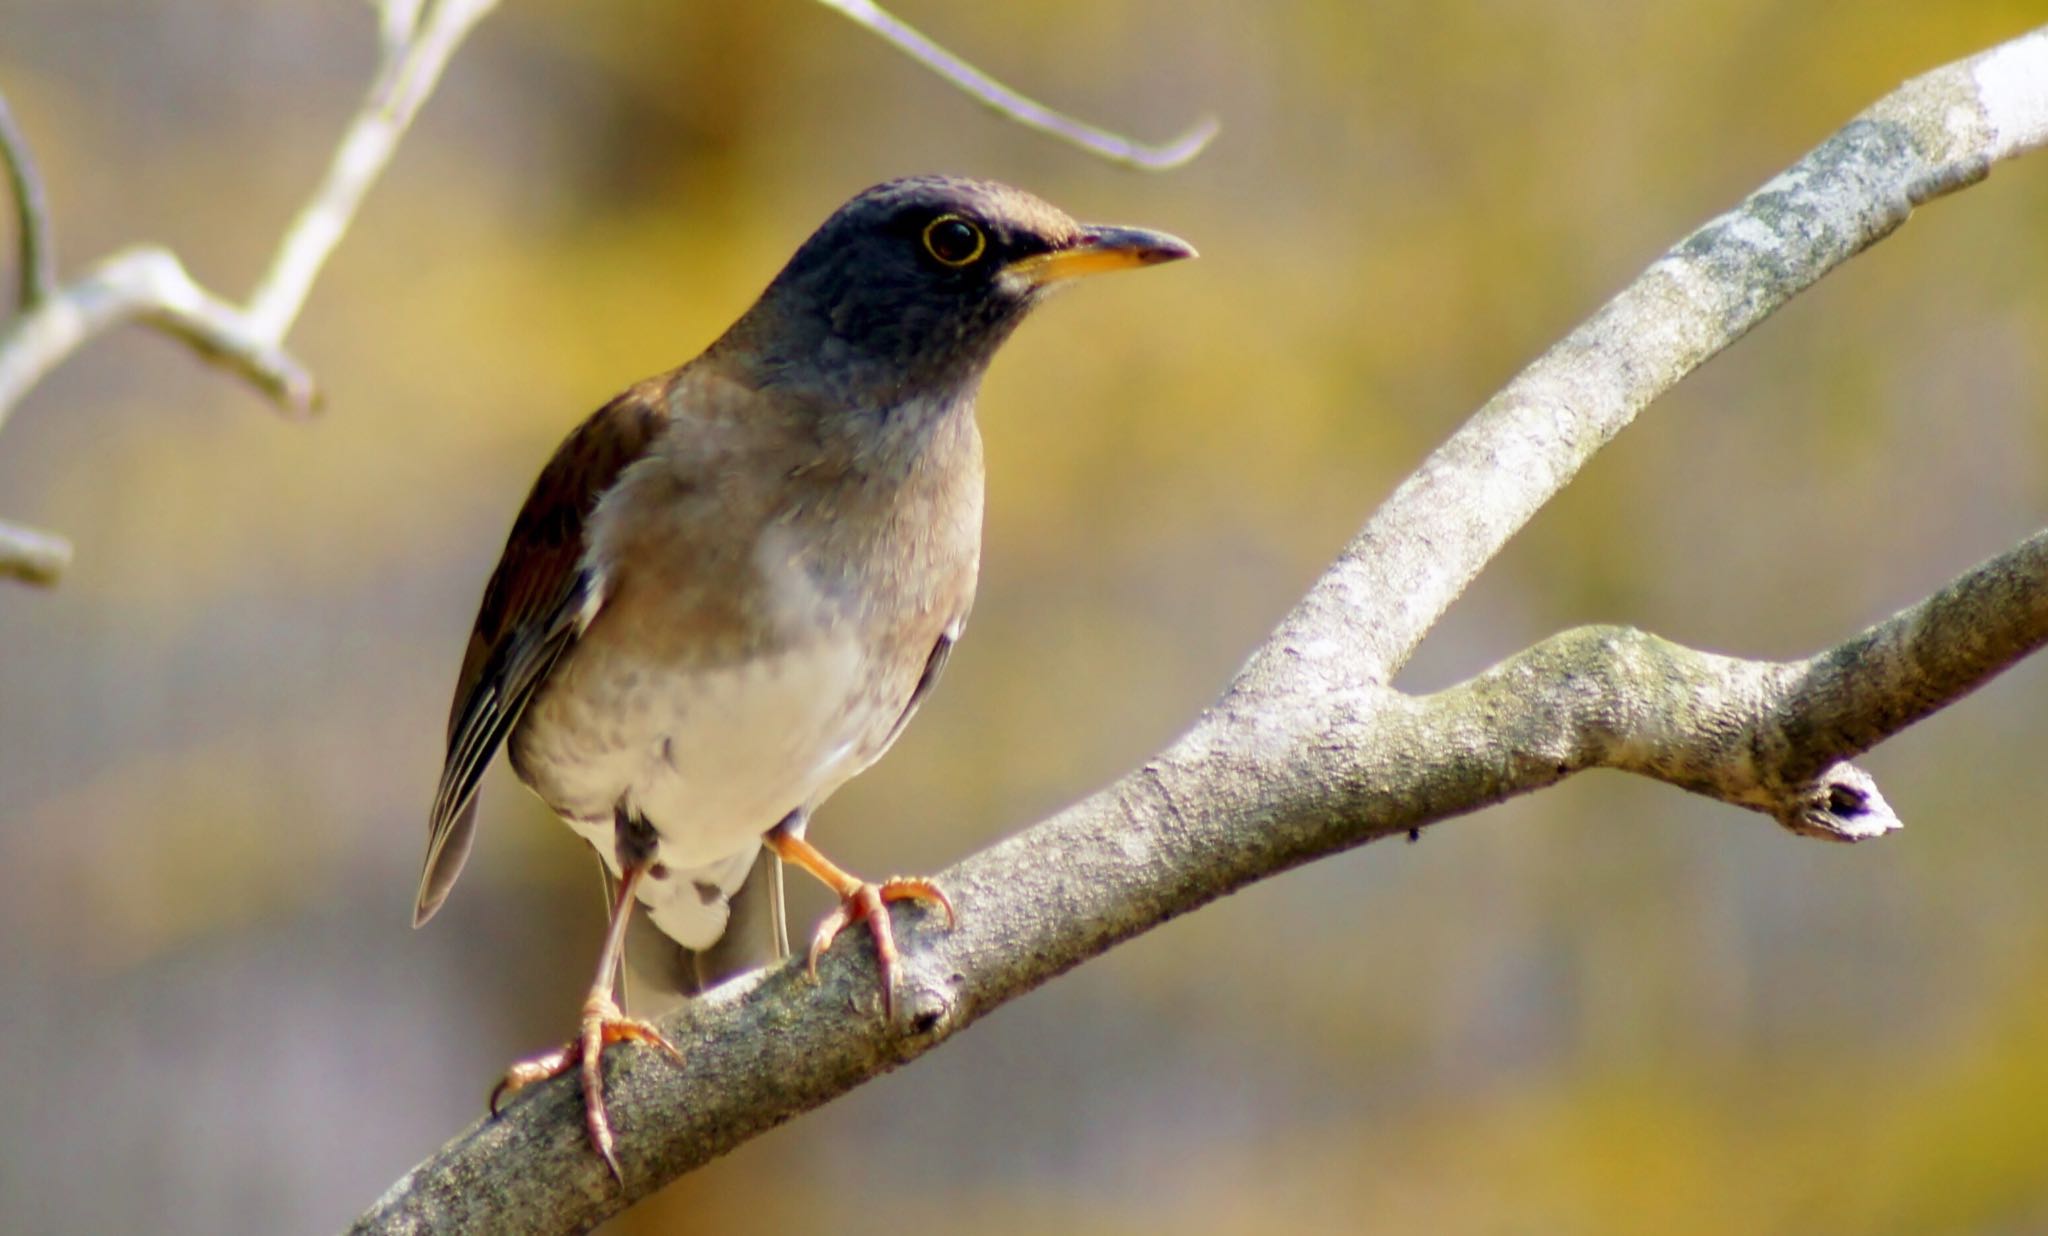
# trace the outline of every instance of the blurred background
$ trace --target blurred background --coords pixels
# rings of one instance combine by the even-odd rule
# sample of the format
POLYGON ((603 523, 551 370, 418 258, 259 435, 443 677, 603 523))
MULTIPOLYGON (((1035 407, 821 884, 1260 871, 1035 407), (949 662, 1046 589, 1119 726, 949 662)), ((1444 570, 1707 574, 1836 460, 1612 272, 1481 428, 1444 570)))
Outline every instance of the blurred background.
MULTIPOLYGON (((1395 3, 1057 0, 989 6, 902 0, 899 12, 997 75, 1092 120, 1159 138, 1212 111, 1225 127, 1209 155, 1166 177, 1123 172, 999 120, 816 4, 510 0, 469 42, 317 288, 292 341, 328 394, 319 423, 287 425, 239 381, 136 329, 98 342, 28 398, 0 438, 0 511, 73 536, 78 563, 58 591, 0 591, 0 1231, 333 1231, 472 1118, 506 1062, 565 1037, 602 923, 590 859, 500 767, 487 779, 478 853, 443 915, 418 934, 407 926, 453 677, 482 583, 527 485, 562 433, 622 384, 695 354, 839 201, 874 180, 922 169, 1000 176, 1089 217, 1170 228, 1201 246, 1202 262, 1089 287, 1040 314, 996 363, 981 401, 991 472, 984 583, 971 634, 906 740, 823 812, 812 833, 856 871, 934 870, 1098 786, 1175 734, 1394 484, 1484 398, 1694 225, 1730 205, 1899 81, 2039 23, 2039 0, 1395 3)), ((2048 1229, 2047 659, 2039 658, 1868 758, 1909 830, 1853 850, 1792 839, 1763 818, 1608 774, 1282 877, 1158 930, 1004 1010, 934 1056, 745 1147, 615 1223, 616 1232, 792 1231, 923 1223, 960 1231, 2015 1232, 2048 1229)), ((2048 157, 2036 156, 1927 211, 1663 399, 1515 542, 1423 647, 1406 685, 1443 686, 1563 626, 1616 621, 1740 656, 1800 656, 1881 618, 2048 520, 2048 157)), ((203 283, 239 297, 328 158, 374 64, 370 7, 300 0, 0 0, 0 82, 45 166, 66 272, 135 239, 173 244, 203 283)))

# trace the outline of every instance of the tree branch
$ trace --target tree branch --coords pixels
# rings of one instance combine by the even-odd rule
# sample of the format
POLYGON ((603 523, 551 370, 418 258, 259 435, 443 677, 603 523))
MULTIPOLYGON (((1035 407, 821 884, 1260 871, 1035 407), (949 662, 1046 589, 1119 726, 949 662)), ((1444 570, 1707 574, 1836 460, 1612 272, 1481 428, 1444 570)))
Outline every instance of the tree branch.
MULTIPOLYGON (((267 271, 243 306, 201 288, 174 253, 157 246, 139 246, 106 258, 69 285, 58 286, 42 185, 10 113, 0 101, 0 152, 6 158, 21 231, 20 313, 0 326, 0 428, 24 394, 88 341, 123 323, 138 322, 154 327, 252 382, 286 412, 303 416, 315 407, 318 395, 310 373, 284 348, 284 340, 322 268, 461 40, 497 0, 383 0, 380 14, 381 66, 317 190, 289 226, 267 271)), ((0 538, 0 575, 46 584, 54 583, 71 553, 61 539, 42 532, 35 554, 17 556, 22 543, 0 538)))
POLYGON ((247 317, 255 336, 278 344, 298 315, 314 281, 437 82, 448 61, 475 24, 495 8, 497 0, 383 0, 380 27, 383 54, 380 68, 317 190, 295 218, 248 304, 247 317))
POLYGON ((1451 601, 1516 530, 1652 398, 1823 274, 1896 228, 1914 205, 1981 178, 1992 163, 2048 142, 2048 29, 1907 83, 1731 212, 1690 236, 1490 402, 1406 482, 1187 735, 1109 788, 940 875, 962 915, 952 933, 919 918, 908 929, 897 1023, 880 1020, 873 963, 862 949, 835 949, 815 986, 790 965, 709 993, 664 1026, 687 1054, 681 1071, 649 1053, 617 1052, 607 1082, 627 1186, 619 1192, 585 1142, 574 1082, 534 1086, 499 1119, 479 1122, 404 1177, 357 1222, 355 1232, 580 1231, 735 1145, 933 1047, 995 1007, 1123 940, 1242 886, 1317 857, 1477 809, 1592 767, 1623 768, 1762 812, 1803 833, 1851 840, 1897 827, 1874 782, 1843 760, 1952 701, 2048 640, 2048 534, 2037 535, 1917 606, 1808 661, 1784 665, 1711 656, 1616 627, 1565 632, 1454 688, 1417 698, 1385 685, 1451 601))
POLYGON ((72 549, 68 541, 55 533, 0 519, 0 575, 30 583, 47 585, 55 582, 69 565, 72 549))
POLYGON ((1087 123, 1058 112, 1010 88, 949 51, 870 0, 818 0, 822 4, 846 16, 991 109, 1016 122, 1069 143, 1110 161, 1150 172, 1177 168, 1199 155, 1220 130, 1215 117, 1203 117, 1182 134, 1162 144, 1148 144, 1087 123))
POLYGON ((1260 675, 1293 673, 1304 658, 1337 681, 1387 681, 1485 564, 1589 459, 1656 397, 1821 277, 1901 226, 1915 207, 1982 179, 1992 164, 2048 142, 2048 32, 2038 31, 1927 74, 1888 95, 1732 210, 1695 231, 1496 395, 1397 489, 1257 655, 1253 666, 1260 675))
POLYGON ((0 158, 5 160, 9 188, 14 200, 18 226, 17 309, 26 312, 52 293, 56 283, 54 246, 50 238, 48 208, 44 189, 26 140, 4 98, 0 96, 0 158))

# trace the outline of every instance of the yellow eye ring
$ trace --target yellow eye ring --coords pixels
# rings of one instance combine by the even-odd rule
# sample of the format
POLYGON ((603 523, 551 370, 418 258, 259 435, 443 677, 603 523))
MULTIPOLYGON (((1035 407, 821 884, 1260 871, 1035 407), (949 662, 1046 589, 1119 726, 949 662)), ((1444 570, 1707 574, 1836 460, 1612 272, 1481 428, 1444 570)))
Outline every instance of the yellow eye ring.
POLYGON ((987 244, 983 230, 971 221, 957 214, 948 213, 933 219, 923 230, 922 239, 925 250, 941 264, 956 268, 970 265, 984 254, 987 244))

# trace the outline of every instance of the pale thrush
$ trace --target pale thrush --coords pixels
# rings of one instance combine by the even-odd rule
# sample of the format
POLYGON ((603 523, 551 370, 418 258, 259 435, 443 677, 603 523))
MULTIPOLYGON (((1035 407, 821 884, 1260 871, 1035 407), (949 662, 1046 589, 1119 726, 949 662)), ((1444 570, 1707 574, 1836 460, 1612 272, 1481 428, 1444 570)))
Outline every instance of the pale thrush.
POLYGON ((756 303, 695 361, 627 389, 574 430, 538 477, 487 586, 458 679, 414 923, 425 923, 446 897, 472 844, 479 776, 504 742, 518 776, 593 847, 616 883, 609 928, 575 1042, 509 1072, 505 1089, 581 1066, 589 1138, 617 1175, 602 1091, 602 1046, 624 1038, 676 1052, 650 1023, 624 1015, 612 998, 634 902, 671 941, 700 955, 717 945, 744 885, 780 939, 779 858, 816 875, 842 899, 811 942, 810 964, 846 925, 869 923, 888 1010, 896 956, 886 903, 909 898, 953 909, 932 881, 904 877, 868 884, 831 863, 804 838, 809 813, 890 746, 933 684, 962 630, 976 589, 983 499, 982 447, 972 411, 982 376, 999 344, 1048 291, 1071 277, 1192 257, 1189 245, 1161 232, 1081 224, 1031 195, 993 182, 924 176, 884 183, 854 197, 805 242, 756 303))

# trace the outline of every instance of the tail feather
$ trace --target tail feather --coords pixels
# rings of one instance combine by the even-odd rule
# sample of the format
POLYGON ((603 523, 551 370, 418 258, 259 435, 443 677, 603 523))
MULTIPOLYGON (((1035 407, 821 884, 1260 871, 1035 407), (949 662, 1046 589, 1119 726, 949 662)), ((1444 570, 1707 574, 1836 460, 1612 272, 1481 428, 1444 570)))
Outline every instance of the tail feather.
POLYGON ((432 918, 445 900, 464 864, 471 848, 479 802, 472 790, 471 796, 444 826, 436 829, 429 848, 416 896, 413 925, 416 929, 432 918))
POLYGON ((625 951, 625 983, 621 1001, 633 1016, 656 1017, 678 1006, 683 1000, 743 972, 778 963, 789 955, 781 860, 764 846, 740 887, 730 897, 730 915, 725 932, 711 947, 700 950, 687 949, 665 936, 645 914, 635 914, 629 928, 625 951))

